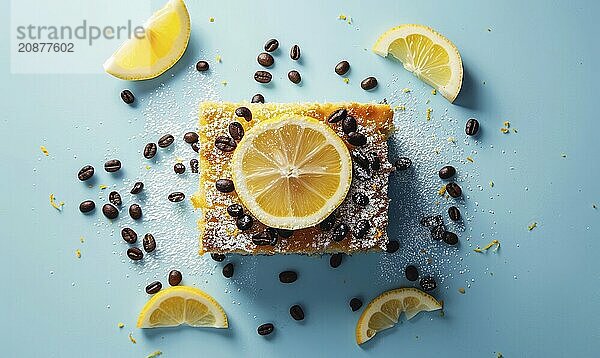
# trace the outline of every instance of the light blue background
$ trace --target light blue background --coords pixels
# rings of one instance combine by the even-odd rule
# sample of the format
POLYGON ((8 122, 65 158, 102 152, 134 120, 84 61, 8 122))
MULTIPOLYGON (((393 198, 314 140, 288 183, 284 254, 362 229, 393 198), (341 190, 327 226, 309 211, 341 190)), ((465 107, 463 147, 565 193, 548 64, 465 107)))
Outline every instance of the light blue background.
MULTIPOLYGON (((1 134, 0 236, 3 240, 0 345, 4 357, 142 357, 159 348, 165 357, 318 356, 495 357, 498 351, 506 357, 593 357, 600 351, 600 279, 598 262, 600 210, 591 206, 600 204, 597 94, 599 50, 597 32, 598 2, 588 1, 346 1, 296 1, 188 1, 193 23, 191 42, 183 59, 160 79, 129 85, 103 74, 77 75, 10 75, 8 3, 0 6, 0 19, 6 28, 0 44, 1 134), (200 49, 221 53, 224 59, 217 72, 229 85, 218 89, 223 100, 246 100, 260 88, 250 77, 257 66, 253 59, 266 38, 277 37, 282 44, 299 43, 303 51, 303 87, 277 86, 262 91, 269 101, 345 100, 378 101, 386 95, 386 80, 396 73, 401 82, 413 79, 396 64, 366 51, 383 30, 402 23, 429 24, 453 40, 461 52, 466 73, 462 94, 455 105, 449 105, 438 95, 430 105, 441 112, 446 107, 455 118, 479 117, 487 134, 481 141, 498 149, 478 154, 479 173, 493 179, 503 198, 494 202, 497 237, 504 244, 496 255, 471 255, 467 259, 477 283, 462 296, 456 290, 465 283, 449 281, 450 289, 435 292, 446 304, 445 318, 425 314, 392 330, 361 348, 354 343, 353 331, 358 315, 349 313, 347 299, 358 293, 367 301, 382 291, 407 284, 401 272, 387 284, 374 283, 376 256, 355 256, 336 271, 329 269, 326 258, 284 257, 262 259, 257 275, 258 297, 248 298, 243 292, 224 293, 226 283, 217 269, 211 277, 185 277, 186 282, 200 285, 222 303, 232 323, 229 331, 182 329, 145 332, 133 329, 137 312, 148 297, 138 290, 139 276, 124 279, 131 269, 112 254, 111 240, 96 236, 89 219, 77 213, 77 204, 88 191, 73 178, 80 166, 91 161, 100 173, 108 137, 123 162, 139 163, 138 151, 147 140, 138 136, 131 144, 129 138, 143 131, 143 122, 126 123, 137 109, 123 105, 117 94, 127 85, 141 97, 174 74, 170 84, 176 88, 181 69, 196 63, 200 49), (342 84, 331 69, 340 58, 347 58, 354 68, 351 87, 342 84), (275 277, 281 268, 298 267, 303 279, 292 287, 281 287, 275 277), (307 319, 301 325, 291 321, 286 311, 293 300, 305 304, 307 319), (356 84, 365 75, 375 75, 383 84, 374 93, 363 92, 356 84), (268 340, 256 335, 255 328, 260 322, 274 320, 278 332, 268 340), (48 205, 48 193, 55 192, 68 204, 61 215, 48 205), (504 137, 496 133, 506 119, 517 125, 520 133, 504 137), (87 238, 84 258, 76 260, 73 254, 81 234, 87 238), (358 30, 337 21, 339 13, 351 15, 358 30), (519 151, 507 164, 498 153, 500 148, 519 151), (40 155, 41 142, 52 151, 49 159, 40 155), (126 337, 131 330, 139 342, 134 346, 126 337), (539 227, 529 233, 527 224, 538 221, 539 227), (115 327, 118 321, 126 322, 123 331, 115 327), (93 126, 92 136, 84 127, 93 126)), ((489 222, 475 218, 469 225, 477 232, 489 231, 489 222)), ((413 80, 411 87, 426 91, 426 87, 413 80)), ((487 194, 478 199, 485 204, 487 194)))

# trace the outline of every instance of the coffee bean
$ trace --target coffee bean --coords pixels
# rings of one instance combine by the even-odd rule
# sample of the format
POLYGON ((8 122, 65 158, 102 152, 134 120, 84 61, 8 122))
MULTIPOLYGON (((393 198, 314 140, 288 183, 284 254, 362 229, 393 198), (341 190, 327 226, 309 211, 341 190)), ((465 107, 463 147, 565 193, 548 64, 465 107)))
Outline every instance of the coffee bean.
POLYGON ((453 182, 446 184, 446 191, 451 197, 456 198, 460 197, 462 194, 462 190, 459 185, 453 182))
POLYGON ((440 226, 436 226, 430 229, 430 234, 432 239, 436 241, 438 241, 442 240, 444 236, 446 231, 444 226, 442 225, 438 225, 440 226))
POLYGON ((319 224, 319 228, 323 231, 328 231, 332 229, 335 223, 336 218, 334 213, 332 213, 324 220, 319 224))
POLYGON ((155 294, 159 292, 162 288, 162 283, 158 281, 154 281, 146 286, 145 290, 147 294, 155 294))
POLYGON ((258 233, 254 234, 252 237, 252 242, 257 246, 273 246, 276 244, 277 240, 276 231, 274 236, 271 231, 265 230, 265 231, 258 233))
POLYGON ((290 238, 294 233, 294 231, 293 230, 283 229, 276 229, 277 234, 282 237, 285 238, 290 238))
POLYGON ((419 275, 418 271, 416 267, 412 265, 408 265, 405 269, 405 274, 406 278, 410 281, 415 281, 417 280, 419 275))
POLYGON ((443 219, 441 215, 435 215, 433 216, 427 216, 423 217, 420 221, 420 224, 428 228, 432 228, 434 227, 443 225, 443 219))
POLYGON ((92 211, 95 209, 95 205, 94 201, 90 200, 86 200, 82 202, 81 202, 79 206, 79 210, 83 213, 87 213, 92 211))
POLYGON ((269 67, 273 65, 274 61, 274 60, 273 56, 268 53, 264 52, 262 53, 260 53, 257 58, 257 62, 262 66, 265 67, 269 67))
POLYGON ((368 172, 370 172, 370 162, 366 155, 363 153, 359 151, 353 151, 351 155, 351 156, 353 160, 359 167, 368 172))
POLYGON ((183 174, 185 171, 185 165, 182 163, 175 163, 173 169, 176 174, 183 174))
POLYGON ((348 133, 348 139, 347 139, 350 144, 354 146, 362 146, 366 144, 367 143, 367 139, 363 134, 356 132, 352 132, 348 133))
POLYGON ((354 312, 358 310, 362 307, 362 300, 361 300, 358 298, 355 297, 350 300, 349 305, 352 311, 354 312))
POLYGON ((281 283, 292 283, 296 281, 298 276, 296 272, 294 271, 284 271, 279 274, 279 279, 281 283))
POLYGON ((268 52, 274 52, 279 47, 279 43, 278 40, 274 39, 269 39, 264 46, 264 50, 268 52))
POLYGON ((113 160, 109 160, 104 164, 104 168, 106 172, 115 172, 121 169, 121 162, 117 159, 111 159, 113 160))
POLYGON ((334 253, 336 254, 332 254, 329 261, 330 265, 332 268, 336 268, 340 266, 342 262, 343 258, 343 254, 341 253, 334 253))
POLYGON ((458 237, 455 233, 446 231, 444 234, 443 239, 444 242, 449 245, 456 245, 458 242, 459 241, 458 237))
POLYGON ((137 261, 142 259, 143 257, 143 253, 139 248, 135 247, 130 247, 132 248, 128 248, 127 252, 127 256, 132 260, 137 261))
POLYGON ((446 166, 445 166, 440 169, 438 174, 441 179, 449 179, 453 177, 456 173, 456 169, 452 166, 448 166, 450 165, 446 166))
POLYGON ((222 193, 229 193, 234 191, 235 189, 233 181, 229 179, 219 179, 215 182, 215 186, 218 191, 222 193))
POLYGON ((386 252, 391 254, 399 250, 400 245, 398 240, 390 239, 392 240, 389 240, 386 246, 386 252))
POLYGON ((209 70, 209 63, 206 61, 205 61, 202 60, 197 62, 196 67, 197 71, 203 72, 209 70))
POLYGON ((366 194, 365 194, 361 192, 356 192, 352 194, 352 201, 357 205, 364 207, 368 205, 369 201, 369 199, 366 194))
POLYGON ((142 216, 142 208, 137 204, 131 204, 129 208, 129 214, 132 219, 137 220, 141 218, 142 216))
POLYGON ((470 136, 473 136, 477 134, 479 130, 479 122, 474 118, 470 118, 466 123, 465 129, 465 133, 470 136))
POLYGON ((369 221, 365 219, 361 220, 359 220, 356 225, 354 232, 354 236, 358 239, 363 239, 371 228, 371 225, 369 221))
POLYGON ((183 138, 186 143, 191 144, 197 142, 199 139, 199 135, 195 132, 186 132, 183 138))
POLYGON ((234 151, 237 145, 234 139, 224 135, 221 135, 216 138, 215 143, 215 147, 220 150, 225 152, 229 152, 234 151))
POLYGON ((260 70, 262 71, 256 71, 254 75, 254 78, 257 82, 265 84, 270 82, 272 79, 272 75, 268 71, 264 71, 260 70))
POLYGON ((301 306, 296 304, 296 305, 291 306, 289 312, 293 319, 297 321, 303 320, 305 316, 303 310, 301 306))
POLYGON ((361 81, 361 88, 364 90, 371 90, 377 87, 378 83, 376 78, 374 77, 368 77, 361 81))
POLYGON ((157 151, 157 147, 155 143, 147 143, 145 147, 144 146, 143 156, 147 159, 151 159, 155 156, 157 151))
POLYGON ((197 142, 195 142, 191 144, 191 148, 197 153, 199 152, 200 148, 200 144, 197 142))
POLYGON ((81 181, 85 181, 91 178, 94 174, 94 167, 90 166, 92 165, 87 165, 83 167, 82 167, 78 173, 78 179, 81 181))
POLYGON ((126 227, 121 230, 121 235, 123 239, 123 240, 130 244, 134 244, 137 240, 138 237, 136 232, 132 229, 128 227, 126 227))
POLYGON ((185 198, 185 194, 181 192, 173 192, 168 195, 168 200, 175 203, 176 202, 180 202, 184 200, 185 198))
POLYGON ((372 157, 371 162, 371 169, 374 171, 379 171, 381 168, 381 160, 375 151, 374 153, 371 153, 372 157))
POLYGON ((143 246, 144 250, 148 253, 153 252, 156 248, 156 243, 155 239, 153 235, 149 233, 146 233, 142 241, 143 246))
POLYGON ((222 272, 223 276, 227 278, 231 278, 233 276, 234 272, 234 267, 233 263, 230 262, 223 267, 222 272))
POLYGON ((144 187, 144 184, 141 182, 136 182, 130 192, 132 194, 140 194, 144 187))
POLYGON ((107 204, 109 203, 103 205, 102 210, 103 214, 109 219, 115 219, 118 217, 119 213, 116 207, 111 204, 107 204))
POLYGON ((341 108, 331 113, 327 119, 328 124, 329 123, 336 123, 343 120, 347 117, 348 114, 346 109, 341 108))
POLYGON ((332 235, 332 239, 337 242, 344 240, 347 235, 349 231, 349 228, 347 224, 343 223, 340 223, 334 227, 333 230, 332 235))
POLYGON ((225 260, 226 256, 224 254, 216 253, 211 253, 211 257, 214 261, 219 262, 221 262, 225 260))
POLYGON ((122 199, 120 195, 117 191, 113 191, 109 193, 109 202, 116 206, 121 206, 122 204, 122 199))
POLYGON ((292 83, 297 84, 301 82, 301 76, 299 72, 295 70, 292 70, 288 72, 288 78, 292 83))
POLYGON ((409 158, 405 157, 400 157, 395 161, 394 165, 396 169, 402 171, 406 170, 410 168, 412 164, 412 162, 409 158))
POLYGON ((158 141, 158 146, 162 148, 164 148, 168 147, 174 142, 174 138, 173 135, 169 134, 165 134, 165 135, 161 137, 158 141))
POLYGON ((243 215, 243 207, 239 204, 232 204, 227 207, 227 213, 231 216, 236 218, 242 215, 243 215))
POLYGON ((197 159, 191 159, 189 163, 190 164, 191 172, 194 173, 199 173, 199 163, 197 159))
POLYGON ((252 97, 251 102, 252 103, 265 103, 265 99, 263 95, 261 94, 256 94, 252 97))
POLYGON ((448 214, 451 220, 456 221, 460 220, 461 218, 461 214, 459 209, 455 206, 452 206, 448 208, 448 214))
POLYGON ((168 275, 168 281, 170 286, 176 286, 180 284, 182 280, 182 275, 180 271, 176 270, 171 270, 168 275))
POLYGON ((134 103, 135 99, 134 95, 133 94, 130 90, 126 89, 122 91, 120 95, 122 100, 127 104, 131 104, 134 103))
POLYGON ((243 214, 237 218, 236 223, 237 228, 243 231, 251 228, 253 224, 253 218, 247 214, 243 214))
POLYGON ((271 323, 267 323, 260 325, 257 329, 258 334, 262 336, 265 336, 271 334, 274 330, 274 325, 271 323))
POLYGON ((342 127, 344 134, 348 134, 352 132, 356 132, 357 128, 357 124, 356 119, 352 116, 348 115, 347 117, 342 120, 342 127))
POLYGON ((335 67, 335 73, 341 76, 345 74, 349 71, 350 67, 350 66, 349 62, 344 60, 344 61, 339 62, 335 67))
POLYGON ((420 283, 421 288, 425 291, 430 291, 435 289, 437 285, 435 280, 433 277, 429 276, 424 276, 426 277, 421 278, 420 283))
POLYGON ((300 52, 300 48, 297 44, 293 45, 290 51, 290 58, 293 60, 299 60, 301 54, 300 52))
POLYGON ((252 119, 252 113, 249 108, 241 106, 243 107, 240 107, 236 108, 235 112, 235 116, 244 118, 247 121, 251 121, 252 119))
POLYGON ((240 122, 234 121, 229 124, 228 129, 229 133, 233 139, 238 141, 242 139, 244 135, 244 129, 240 122))

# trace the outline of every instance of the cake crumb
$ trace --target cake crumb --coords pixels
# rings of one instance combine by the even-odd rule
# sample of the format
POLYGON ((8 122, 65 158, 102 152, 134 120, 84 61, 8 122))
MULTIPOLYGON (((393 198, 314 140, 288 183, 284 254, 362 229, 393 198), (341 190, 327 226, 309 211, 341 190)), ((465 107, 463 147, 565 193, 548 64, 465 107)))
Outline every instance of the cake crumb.
POLYGON ((221 55, 216 55, 215 57, 215 61, 218 63, 221 63, 222 62, 222 58, 221 55))
POLYGON ((49 152, 46 147, 42 145, 41 147, 40 145, 40 148, 42 152, 45 156, 49 156, 49 152))
POLYGON ((405 93, 407 93, 411 92, 411 89, 407 88, 404 88, 402 91, 405 93))
POLYGON ((148 355, 146 358, 155 358, 161 355, 162 355, 162 351, 156 350, 158 351, 155 351, 148 355))
POLYGON ((107 188, 109 186, 102 184, 100 184, 99 187, 102 191, 103 190, 107 188))
POLYGON ((528 230, 530 231, 534 230, 537 226, 537 222, 534 222, 528 225, 528 230))
POLYGON ((49 198, 50 200, 50 205, 56 209, 60 211, 62 211, 62 209, 65 203, 61 201, 62 202, 57 203, 55 200, 55 198, 54 194, 51 193, 49 198))
POLYGON ((500 242, 497 240, 492 240, 491 242, 482 248, 478 247, 474 249, 475 252, 482 253, 487 250, 494 246, 496 246, 494 250, 495 251, 497 251, 500 247, 500 242))
POLYGON ((133 336, 131 331, 128 336, 130 341, 134 344, 137 344, 137 342, 135 338, 133 336))
POLYGON ((432 89, 431 93, 432 95, 436 95, 437 94, 437 90, 436 89, 432 89))
POLYGON ((472 163, 474 162, 474 160, 471 156, 467 156, 466 159, 468 161, 472 163))
POLYGON ((81 258, 81 253, 80 249, 76 249, 75 252, 75 254, 77 258, 81 258))
POLYGON ((209 17, 209 22, 213 23, 214 21, 215 23, 215 18, 213 17, 209 17))
POLYGON ((348 84, 349 82, 349 78, 348 77, 344 77, 343 80, 344 83, 348 84))
POLYGON ((120 322, 117 324, 118 328, 122 328, 126 325, 124 323, 120 322))
POLYGON ((461 287, 458 289, 458 291, 459 293, 464 294, 466 293, 465 288, 461 287))

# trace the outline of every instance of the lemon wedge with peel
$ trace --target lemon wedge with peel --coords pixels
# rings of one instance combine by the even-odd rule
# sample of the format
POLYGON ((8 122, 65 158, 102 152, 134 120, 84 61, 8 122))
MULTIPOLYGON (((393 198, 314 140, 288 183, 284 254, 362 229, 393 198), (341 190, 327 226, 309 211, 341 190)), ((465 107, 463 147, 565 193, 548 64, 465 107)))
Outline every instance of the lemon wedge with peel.
POLYGON ((378 55, 386 57, 390 54, 395 58, 402 62, 405 69, 411 72, 417 77, 434 88, 444 96, 448 101, 453 102, 459 94, 462 85, 463 73, 462 59, 455 45, 445 37, 429 27, 421 25, 405 24, 393 28, 387 31, 378 38, 372 49, 378 55))
POLYGON ((333 212, 343 201, 350 187, 352 176, 352 163, 348 149, 342 140, 329 126, 314 118, 302 116, 289 116, 276 118, 262 122, 247 131, 235 150, 231 163, 232 175, 237 195, 249 211, 261 222, 269 227, 294 230, 318 224, 333 212))
POLYGON ((181 58, 187 47, 190 36, 190 17, 184 2, 180 0, 170 0, 166 5, 151 16, 143 26, 145 31, 142 35, 135 34, 121 45, 116 51, 104 64, 104 68, 107 73, 124 80, 141 80, 155 78, 169 69, 181 58))
POLYGON ((228 328, 228 322, 226 314, 220 304, 213 298, 201 290, 193 287, 185 286, 176 286, 157 292, 145 305, 138 316, 137 327, 142 328, 169 327, 184 325, 195 327, 228 328))
POLYGON ((429 294, 414 288, 400 288, 385 292, 373 299, 367 306, 360 317, 356 327, 356 340, 358 344, 362 344, 374 337, 379 332, 392 327, 397 323, 401 313, 404 312, 407 320, 409 320, 420 312, 438 310, 442 308, 442 304, 429 294))

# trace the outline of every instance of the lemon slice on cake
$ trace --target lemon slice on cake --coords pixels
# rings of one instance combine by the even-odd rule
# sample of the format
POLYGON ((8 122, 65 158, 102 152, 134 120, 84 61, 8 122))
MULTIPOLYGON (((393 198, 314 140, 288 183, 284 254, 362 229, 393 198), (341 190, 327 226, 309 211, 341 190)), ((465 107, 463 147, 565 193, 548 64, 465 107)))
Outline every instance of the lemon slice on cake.
POLYGON ((182 56, 186 49, 190 36, 190 17, 183 0, 170 0, 166 5, 151 16, 143 26, 145 31, 142 37, 134 35, 120 46, 116 51, 104 64, 104 68, 107 73, 124 80, 141 80, 155 78, 171 68, 182 56))
POLYGON ((352 163, 348 149, 340 137, 327 125, 313 118, 300 116, 291 116, 278 118, 262 122, 248 131, 238 145, 231 160, 231 169, 236 192, 246 208, 261 222, 269 227, 294 230, 318 224, 333 212, 343 201, 350 187, 352 176, 352 163))
POLYGON ((462 85, 463 73, 462 59, 455 45, 445 37, 429 27, 421 25, 405 24, 388 30, 378 38, 372 49, 378 55, 386 57, 390 54, 395 58, 402 62, 405 69, 411 72, 417 77, 434 88, 444 96, 448 101, 453 102, 459 94, 462 85))
POLYGON ((144 306, 139 315, 137 323, 138 328, 170 327, 182 325, 197 327, 228 328, 228 322, 227 317, 222 307, 214 298, 197 288, 186 286, 175 286, 156 293, 144 306))
POLYGON ((374 337, 379 332, 392 327, 397 323, 400 315, 403 311, 408 320, 423 311, 432 311, 442 309, 442 304, 429 294, 414 288, 400 288, 385 292, 372 300, 367 306, 360 317, 356 327, 356 340, 358 344, 362 344, 374 337))

